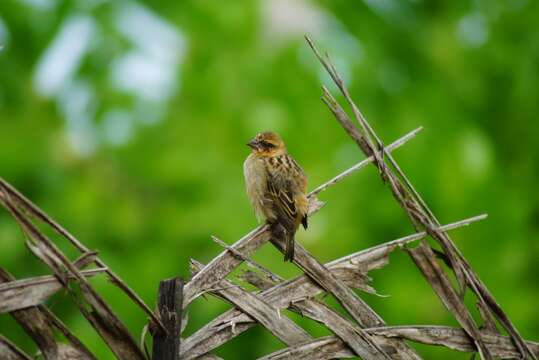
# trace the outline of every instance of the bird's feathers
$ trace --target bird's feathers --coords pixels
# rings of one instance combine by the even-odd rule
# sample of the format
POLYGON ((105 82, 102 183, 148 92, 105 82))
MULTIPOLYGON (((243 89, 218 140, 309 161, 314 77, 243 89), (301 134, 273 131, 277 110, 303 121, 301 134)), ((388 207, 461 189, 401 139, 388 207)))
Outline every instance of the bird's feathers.
POLYGON ((282 216, 287 218, 294 219, 297 217, 297 211, 295 203, 292 192, 289 186, 282 188, 277 185, 275 180, 271 181, 268 181, 267 188, 268 186, 268 193, 278 213, 282 216))
POLYGON ((287 154, 265 158, 268 180, 267 185, 268 191, 268 195, 272 201, 277 214, 294 222, 296 227, 306 214, 307 206, 307 201, 305 195, 307 182, 305 174, 301 168, 293 158, 287 154))
POLYGON ((308 218, 306 214, 305 214, 302 219, 302 224, 305 230, 306 229, 308 228, 308 218))
POLYGON ((307 229, 307 217, 309 202, 306 196, 307 184, 307 178, 304 172, 297 162, 287 153, 283 141, 276 135, 261 133, 252 141, 248 144, 253 150, 244 163, 244 171, 248 196, 259 219, 263 219, 272 225, 272 232, 275 236, 284 240, 285 252, 285 260, 292 260, 294 255, 294 234, 301 223, 307 229))
POLYGON ((273 203, 267 195, 268 181, 268 177, 266 167, 263 159, 252 154, 251 153, 244 163, 244 172, 247 194, 254 210, 256 216, 259 221, 266 220, 271 220, 276 218, 273 209, 273 203))

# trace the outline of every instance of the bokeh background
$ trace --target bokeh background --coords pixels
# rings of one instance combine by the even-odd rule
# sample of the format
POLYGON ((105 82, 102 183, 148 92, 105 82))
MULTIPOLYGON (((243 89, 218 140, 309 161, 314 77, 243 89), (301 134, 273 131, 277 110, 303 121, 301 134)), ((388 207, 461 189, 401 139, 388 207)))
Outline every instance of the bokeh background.
MULTIPOLYGON (((447 223, 487 211, 489 220, 453 232, 453 238, 526 339, 539 340, 538 196, 539 168, 539 3, 535 1, 412 1, 384 0, 345 1, 269 0, 252 1, 4 0, 0 2, 0 173, 94 250, 153 307, 158 280, 176 275, 189 276, 188 261, 191 257, 206 263, 222 249, 210 240, 212 233, 230 244, 257 225, 244 192, 242 164, 249 151, 244 143, 260 130, 277 130, 309 175, 312 188, 364 158, 320 101, 320 85, 330 83, 301 37, 307 33, 333 57, 359 106, 387 143, 422 124, 424 132, 394 155, 442 222, 447 223)), ((328 205, 311 220, 311 229, 298 234, 299 241, 323 262, 413 232, 404 214, 381 183, 374 168, 368 168, 320 195, 328 205)), ((371 273, 377 291, 390 297, 362 296, 390 324, 455 324, 405 253, 396 251, 386 268, 371 273)), ((48 272, 25 248, 23 235, 5 211, 0 212, 0 264, 20 278, 48 272)), ((269 334, 257 327, 216 351, 227 359, 253 359, 283 346, 269 334)), ((96 334, 69 302, 59 295, 50 300, 51 307, 101 359, 113 358, 96 334)), ((138 338, 147 317, 104 280, 94 279, 94 283, 138 338)), ((223 302, 199 299, 190 308, 187 335, 229 307, 223 302)), ((299 272, 268 244, 253 257, 285 277, 299 272)), ((0 316, 0 331, 31 353, 36 348, 7 315, 0 316)), ((416 346, 426 358, 465 359, 470 357, 437 348, 416 346)), ((312 322, 295 317, 314 336, 328 334, 312 322)))

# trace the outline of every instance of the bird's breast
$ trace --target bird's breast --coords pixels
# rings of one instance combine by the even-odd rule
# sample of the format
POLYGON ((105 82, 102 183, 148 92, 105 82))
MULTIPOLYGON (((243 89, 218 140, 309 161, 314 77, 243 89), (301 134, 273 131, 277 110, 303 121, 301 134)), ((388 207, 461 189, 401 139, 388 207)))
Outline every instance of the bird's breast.
POLYGON ((244 172, 247 194, 252 205, 256 215, 259 220, 267 219, 272 217, 272 212, 267 206, 266 192, 267 190, 267 171, 263 160, 252 155, 250 155, 244 163, 244 172))

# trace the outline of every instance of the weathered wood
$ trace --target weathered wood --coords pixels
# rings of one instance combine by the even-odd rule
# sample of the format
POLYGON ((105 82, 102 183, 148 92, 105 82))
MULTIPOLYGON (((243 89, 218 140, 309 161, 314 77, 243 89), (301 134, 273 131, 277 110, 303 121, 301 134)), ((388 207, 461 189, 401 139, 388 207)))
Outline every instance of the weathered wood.
MULTIPOLYGON (((470 286, 479 297, 479 301, 483 302, 483 310, 490 309, 491 313, 497 318, 504 328, 510 335, 512 340, 516 345, 520 354, 524 356, 527 359, 539 359, 539 355, 530 348, 529 348, 528 343, 524 340, 515 326, 510 319, 497 302, 486 286, 471 267, 464 257, 459 253, 459 257, 462 261, 462 265, 469 280, 470 286)), ((484 317, 485 322, 489 322, 490 320, 484 317)))
POLYGON ((484 359, 492 358, 491 352, 485 344, 476 325, 470 315, 463 301, 458 295, 451 284, 450 281, 437 262, 434 254, 429 245, 423 242, 416 248, 408 251, 413 260, 438 295, 444 305, 455 317, 459 323, 474 340, 476 348, 484 359))
POLYGON ((94 289, 87 284, 81 282, 80 287, 82 297, 76 299, 81 312, 95 329, 119 359, 125 360, 138 359, 145 360, 145 356, 123 323, 114 313, 108 304, 102 298, 98 296, 94 289), (84 299, 84 303, 79 301, 84 299))
MULTIPOLYGON (((41 304, 54 294, 64 287, 55 276, 41 276, 32 278, 17 280, 5 283, 0 285, 0 314, 41 304)), ((93 269, 89 270, 81 271, 81 274, 86 277, 94 276, 105 271, 105 269, 93 269)))
POLYGON ((158 309, 161 321, 166 329, 166 333, 158 329, 154 335, 153 342, 153 360, 179 360, 180 346, 180 338, 182 315, 183 289, 184 284, 183 279, 178 277, 161 281, 159 285, 158 298, 158 309))
MULTIPOLYGON (((312 339, 305 331, 291 320, 285 316, 281 316, 279 309, 262 300, 258 297, 225 280, 221 280, 217 285, 216 289, 209 292, 216 294, 232 303, 250 317, 258 322, 288 346, 292 346, 312 339)), ((192 266, 197 271, 203 268, 202 264, 192 260, 192 266)))
MULTIPOLYGON (((183 355, 188 356, 187 358, 203 353, 225 342, 235 335, 249 329, 249 317, 244 318, 240 315, 229 312, 224 316, 216 319, 191 337, 186 340, 184 344, 183 355), (219 326, 216 324, 227 324, 228 322, 229 326, 219 326)), ((348 269, 352 268, 358 264, 368 271, 369 268, 379 267, 387 262, 387 255, 397 247, 426 236, 426 232, 421 232, 353 254, 344 258, 340 261, 335 261, 331 263, 335 268, 333 270, 337 272, 341 271, 345 278, 352 274, 346 271, 342 272, 339 266, 344 267, 341 269, 348 269)), ((303 290, 305 286, 310 289, 312 285, 316 289, 317 285, 309 281, 307 277, 300 277, 303 281, 295 282, 291 282, 286 290, 281 293, 276 293, 274 301, 281 302, 282 307, 287 307, 292 300, 289 297, 283 296, 283 293, 289 296, 297 295, 296 299, 304 298, 307 296, 312 296, 316 294, 303 290)), ((399 351, 401 358, 417 358, 417 354, 400 342, 394 340, 393 349, 388 349, 389 352, 399 351)), ((444 226, 443 228, 448 230, 467 225, 475 221, 485 219, 485 214, 444 226)), ((348 282, 357 282, 357 275, 352 275, 345 284, 352 285, 348 282)), ((320 292, 323 289, 318 288, 320 292)))
MULTIPOLYGON (((358 355, 362 357, 363 351, 361 350, 363 345, 358 336, 361 330, 357 325, 344 318, 326 305, 320 301, 312 298, 308 298, 303 300, 291 303, 290 310, 316 321, 324 325, 341 339, 349 347, 358 355)), ((374 341, 392 358, 396 358, 402 360, 417 360, 421 358, 403 343, 391 338, 383 339, 374 337, 374 341)), ((271 285, 266 283, 265 285, 268 289, 271 285)), ((254 274, 250 279, 252 280, 255 276, 254 274)), ((254 283, 260 283, 260 279, 254 283)))
MULTIPOLYGON (((184 302, 183 307, 184 309, 200 294, 213 287, 233 270, 243 262, 234 253, 229 250, 225 250, 214 258, 185 285, 184 290, 184 302)), ((236 251, 240 252, 246 256, 250 256, 254 251, 268 241, 270 235, 267 224, 258 227, 230 246, 236 251)))
POLYGON ((57 246, 53 243, 12 203, 4 196, 0 196, 0 202, 10 212, 20 225, 22 229, 28 236, 28 242, 35 255, 51 268, 57 278, 68 291, 81 312, 87 319, 119 359, 124 360, 145 360, 145 356, 125 326, 108 305, 89 284, 79 270, 60 250, 57 246), (76 278, 67 286, 69 277, 76 278))
POLYGON ((97 267, 106 269, 106 272, 110 279, 112 284, 122 291, 152 319, 154 323, 162 329, 164 329, 160 321, 138 294, 134 291, 98 257, 96 252, 90 250, 69 232, 10 184, 0 177, 0 198, 24 209, 24 212, 29 214, 34 218, 49 226, 54 231, 68 241, 82 253, 81 257, 75 261, 74 266, 81 268, 87 265, 89 261, 95 261, 97 267))
POLYGON ((0 334, 0 359, 5 360, 32 360, 30 356, 26 354, 15 345, 6 338, 0 334))
MULTIPOLYGON (((423 344, 443 346, 455 350, 463 352, 476 352, 476 347, 472 340, 464 330, 442 326, 388 326, 390 327, 367 329, 366 331, 379 336, 392 337, 398 337, 423 344)), ((480 335, 494 357, 502 359, 515 359, 520 357, 519 349, 515 346, 509 337, 495 334, 481 330, 480 335)), ((536 356, 539 356, 539 343, 526 340, 526 344, 536 356)))
POLYGON ((351 352, 339 338, 332 336, 322 337, 310 342, 293 347, 286 348, 260 358, 258 360, 288 360, 292 359, 297 360, 324 360, 338 358, 349 358, 358 357, 352 352, 351 352))
MULTIPOLYGON (((390 338, 403 338, 414 342, 432 345, 444 346, 450 349, 462 352, 475 352, 476 348, 472 340, 464 330, 442 326, 389 326, 380 328, 369 328, 365 330, 376 338, 380 342, 390 338)), ((357 358, 338 337, 330 336, 317 339, 299 346, 286 348, 260 358, 259 360, 310 359, 316 360, 340 358, 357 358)), ((480 335, 494 357, 502 359, 515 359, 520 357, 519 349, 514 345, 509 337, 481 331, 480 335)), ((526 345, 531 349, 535 356, 539 356, 539 343, 526 341, 526 345)))
MULTIPOLYGON (((329 60, 322 57, 312 42, 307 39, 312 49, 352 108, 355 117, 361 127, 362 133, 355 127, 346 113, 327 89, 323 87, 324 94, 323 99, 338 121, 366 155, 373 155, 382 180, 388 184, 395 198, 408 215, 413 225, 417 228, 423 226, 441 245, 449 261, 453 266, 460 285, 464 288, 464 274, 451 241, 444 233, 430 230, 436 225, 432 218, 432 213, 425 211, 426 206, 411 184, 390 155, 388 154, 393 166, 398 169, 400 177, 395 176, 384 161, 385 152, 382 144, 351 98, 342 80, 329 60)), ((459 314, 460 319, 466 318, 464 326, 471 330, 470 335, 475 338, 481 358, 487 360, 492 358, 488 350, 482 342, 482 340, 473 329, 473 320, 469 312, 459 314)))
MULTIPOLYGON (((327 89, 323 87, 323 100, 340 124, 366 155, 374 157, 374 163, 378 168, 382 181, 388 184, 396 200, 405 211, 416 229, 423 228, 440 244, 446 257, 458 281, 460 288, 459 296, 463 297, 466 287, 470 288, 482 304, 484 309, 488 308, 491 312, 501 323, 511 336, 523 357, 527 359, 537 359, 533 352, 529 349, 518 331, 497 303, 489 291, 476 274, 450 238, 445 232, 438 229, 440 223, 390 153, 385 149, 384 145, 369 123, 365 119, 352 99, 346 86, 327 55, 324 59, 309 37, 305 37, 314 53, 328 73, 352 109, 355 117, 361 128, 361 132, 354 125, 344 110, 327 89), (385 159, 388 159, 396 174, 386 164, 385 159)), ((484 359, 491 359, 492 357, 482 340, 473 329, 465 324, 463 326, 469 330, 469 335, 475 338, 480 356, 484 359)), ((475 324, 471 315, 468 311, 457 315, 462 321, 465 317, 465 322, 475 324)), ((439 298, 444 294, 438 293, 439 298)))
POLYGON ((213 354, 206 354, 197 358, 197 360, 221 360, 223 359, 213 354))
MULTIPOLYGON (((289 310, 296 312, 300 315, 314 320, 324 325, 341 339, 349 347, 358 355, 361 356, 363 352, 361 349, 363 345, 358 339, 358 335, 362 331, 357 325, 346 319, 322 302, 313 298, 308 298, 291 303, 289 310)), ((407 360, 417 360, 421 358, 411 349, 407 347, 405 343, 397 341, 397 339, 374 337, 376 344, 385 351, 384 352, 394 359, 407 360)), ((247 279, 253 285, 263 283, 263 286, 266 290, 272 287, 271 282, 257 274, 252 273, 247 279)), ((340 271, 344 270, 349 271, 353 269, 339 269, 340 271)))
MULTIPOLYGON (((318 300, 309 299, 293 303, 291 310, 296 311, 303 316, 310 318, 324 325, 336 335, 358 355, 363 358, 365 350, 363 350, 364 344, 360 335, 363 330, 356 325, 352 323, 318 300)), ((413 360, 422 359, 413 350, 397 339, 388 339, 388 341, 380 342, 378 338, 372 337, 373 342, 380 348, 391 358, 397 358, 403 360, 413 360)))
MULTIPOLYGON (((68 348, 74 353, 80 354, 81 358, 88 360, 95 360, 95 358, 85 346, 79 341, 75 337, 63 324, 60 320, 55 317, 48 309, 41 305, 37 305, 10 312, 10 314, 33 340, 41 351, 45 359, 50 360, 54 360, 61 359, 62 352, 68 348), (57 341, 55 336, 58 331, 62 334, 69 343, 61 347, 57 341)), ((0 286, 15 281, 14 277, 5 270, 0 267, 0 286)))
MULTIPOLYGON (((182 355, 189 359, 205 353, 219 346, 245 331, 256 324, 254 320, 240 311, 235 309, 226 312, 201 328, 183 342, 181 351, 182 355)), ((388 255, 397 248, 406 244, 420 239, 426 236, 426 232, 419 232, 360 251, 329 262, 326 267, 350 287, 353 282, 360 282, 360 279, 346 281, 349 273, 343 270, 360 270, 365 273, 383 266, 388 263, 388 255)), ((287 308, 293 303, 315 296, 325 291, 306 275, 301 275, 293 279, 281 283, 261 292, 259 296, 266 302, 279 309, 287 308)), ((449 230, 455 229, 485 218, 484 214, 443 226, 444 229, 449 230)))
MULTIPOLYGON (((322 264, 305 250, 301 244, 294 242, 295 248, 293 262, 299 266, 307 275, 315 281, 329 293, 331 293, 337 300, 359 324, 361 328, 357 329, 358 340, 362 343, 361 348, 364 352, 360 355, 364 359, 375 359, 390 358, 375 342, 369 335, 360 329, 366 327, 381 326, 384 322, 362 299, 340 280, 336 277, 322 264)), ((285 248, 284 239, 272 237, 270 240, 281 252, 285 253, 285 248)))
MULTIPOLYGON (((191 359, 207 352, 219 346, 245 331, 257 323, 254 319, 237 309, 233 309, 226 312, 209 323, 189 337, 184 340, 181 350, 182 358, 191 359)), ((268 289, 260 293, 258 297, 262 300, 278 309, 282 309, 291 306, 291 304, 316 295, 323 292, 323 289, 316 284, 307 275, 302 275, 294 279, 283 282, 268 289)), ((346 257, 342 262, 336 261, 333 262, 330 271, 337 271, 336 275, 348 277, 347 272, 342 270, 347 270, 346 266, 350 266, 350 264, 355 264, 356 268, 361 267, 368 270, 385 262, 380 258, 387 258, 387 254, 394 248, 386 248, 381 251, 378 249, 372 252, 372 258, 362 255, 363 262, 352 262, 354 258, 346 257)))

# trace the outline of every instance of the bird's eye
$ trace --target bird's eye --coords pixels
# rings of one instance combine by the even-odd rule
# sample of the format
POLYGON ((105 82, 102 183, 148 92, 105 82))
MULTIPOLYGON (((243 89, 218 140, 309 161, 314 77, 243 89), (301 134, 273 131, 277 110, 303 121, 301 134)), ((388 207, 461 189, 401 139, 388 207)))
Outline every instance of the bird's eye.
POLYGON ((265 148, 270 149, 275 147, 275 145, 266 141, 261 141, 261 145, 265 148))

